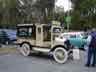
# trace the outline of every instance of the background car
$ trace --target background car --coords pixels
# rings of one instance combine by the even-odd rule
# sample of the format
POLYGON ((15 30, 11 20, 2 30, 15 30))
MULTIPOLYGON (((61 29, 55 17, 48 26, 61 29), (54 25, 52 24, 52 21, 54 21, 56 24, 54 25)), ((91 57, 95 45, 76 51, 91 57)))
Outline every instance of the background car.
POLYGON ((78 48, 84 49, 84 45, 86 44, 87 37, 88 35, 86 33, 82 32, 65 32, 67 33, 62 33, 59 37, 55 38, 56 41, 61 42, 61 41, 64 42, 68 40, 69 40, 70 44, 78 48))
POLYGON ((15 42, 16 40, 16 30, 4 29, 0 29, 0 44, 11 44, 15 42))

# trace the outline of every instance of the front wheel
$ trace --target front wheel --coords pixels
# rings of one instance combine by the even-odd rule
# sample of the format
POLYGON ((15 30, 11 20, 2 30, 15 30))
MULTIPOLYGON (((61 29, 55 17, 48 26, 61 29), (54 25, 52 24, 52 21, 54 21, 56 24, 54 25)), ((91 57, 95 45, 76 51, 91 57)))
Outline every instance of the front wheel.
POLYGON ((53 53, 53 56, 56 62, 61 63, 65 63, 67 61, 68 55, 66 50, 62 47, 59 47, 55 49, 53 53))
POLYGON ((21 46, 20 51, 22 54, 22 55, 27 56, 29 56, 31 51, 31 48, 29 44, 25 43, 24 42, 21 46))

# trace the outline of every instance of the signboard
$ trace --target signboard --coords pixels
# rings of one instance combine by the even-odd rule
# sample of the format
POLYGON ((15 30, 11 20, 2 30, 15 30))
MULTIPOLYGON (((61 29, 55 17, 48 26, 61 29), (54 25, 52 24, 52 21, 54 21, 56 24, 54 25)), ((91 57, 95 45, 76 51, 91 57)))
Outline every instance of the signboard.
POLYGON ((71 22, 71 16, 67 16, 65 19, 67 26, 68 31, 69 30, 71 22))
POLYGON ((80 58, 80 54, 79 49, 73 49, 73 59, 75 60, 79 60, 80 58))
POLYGON ((67 23, 71 23, 71 16, 67 16, 65 19, 65 20, 67 23))

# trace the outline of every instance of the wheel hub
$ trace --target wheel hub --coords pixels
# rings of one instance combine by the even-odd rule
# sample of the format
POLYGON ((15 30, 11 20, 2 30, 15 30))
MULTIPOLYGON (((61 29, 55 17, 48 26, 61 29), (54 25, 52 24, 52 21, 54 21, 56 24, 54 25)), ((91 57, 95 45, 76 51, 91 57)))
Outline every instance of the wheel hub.
POLYGON ((57 51, 56 56, 58 59, 63 60, 64 58, 64 52, 62 51, 57 51))

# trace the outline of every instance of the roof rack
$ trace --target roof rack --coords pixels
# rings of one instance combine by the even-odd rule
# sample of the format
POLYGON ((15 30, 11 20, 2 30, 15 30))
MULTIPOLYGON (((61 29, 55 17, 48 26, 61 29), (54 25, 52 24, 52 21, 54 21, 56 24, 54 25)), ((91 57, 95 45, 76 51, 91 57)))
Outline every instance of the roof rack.
POLYGON ((33 26, 33 24, 17 24, 17 26, 33 26))

